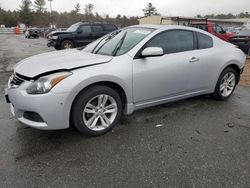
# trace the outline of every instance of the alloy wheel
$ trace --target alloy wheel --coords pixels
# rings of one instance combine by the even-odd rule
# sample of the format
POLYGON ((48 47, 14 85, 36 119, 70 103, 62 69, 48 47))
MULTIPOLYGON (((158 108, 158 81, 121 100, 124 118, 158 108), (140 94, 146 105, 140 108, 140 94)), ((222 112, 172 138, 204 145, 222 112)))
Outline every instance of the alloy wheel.
POLYGON ((90 100, 87 103, 84 109, 83 114, 83 120, 86 126, 90 129, 94 131, 101 131, 109 127, 114 121, 117 115, 118 109, 117 103, 116 102, 113 97, 109 96, 111 95, 102 94, 94 97, 90 100))
POLYGON ((236 82, 236 78, 234 74, 231 72, 229 72, 225 74, 222 79, 220 85, 220 90, 221 94, 223 97, 227 97, 232 94, 233 91, 235 87, 236 82))
POLYGON ((64 44, 64 49, 69 49, 73 47, 72 44, 71 44, 67 42, 64 44))

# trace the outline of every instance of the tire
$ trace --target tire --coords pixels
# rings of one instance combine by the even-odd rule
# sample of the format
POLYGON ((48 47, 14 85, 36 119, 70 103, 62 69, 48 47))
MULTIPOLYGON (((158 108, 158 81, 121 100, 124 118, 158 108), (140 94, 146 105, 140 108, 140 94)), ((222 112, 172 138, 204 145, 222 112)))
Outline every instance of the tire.
POLYGON ((66 40, 62 41, 61 45, 61 49, 69 49, 74 48, 74 43, 70 40, 66 40))
POLYGON ((217 100, 225 100, 229 98, 233 93, 236 87, 237 83, 237 74, 235 70, 233 68, 229 67, 229 68, 224 69, 219 78, 217 82, 215 90, 213 94, 212 95, 213 98, 217 100), (231 82, 230 80, 231 78, 231 82))
POLYGON ((53 47, 57 50, 60 50, 60 47, 59 46, 55 46, 53 47))
POLYGON ((122 102, 120 97, 118 93, 114 90, 108 87, 102 85, 98 85, 85 89, 78 95, 73 103, 71 111, 71 122, 77 130, 85 135, 90 136, 97 136, 102 135, 112 130, 119 120, 122 114, 123 109, 122 108, 122 102))

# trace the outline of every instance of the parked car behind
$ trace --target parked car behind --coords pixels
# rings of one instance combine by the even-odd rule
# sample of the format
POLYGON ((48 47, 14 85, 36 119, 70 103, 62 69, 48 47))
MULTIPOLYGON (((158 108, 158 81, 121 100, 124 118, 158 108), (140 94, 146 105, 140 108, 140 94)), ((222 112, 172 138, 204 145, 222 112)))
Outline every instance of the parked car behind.
POLYGON ((86 135, 94 136, 103 134, 111 130, 118 122, 122 114, 130 114, 136 110, 173 101, 179 100, 199 95, 209 94, 217 100, 226 100, 232 95, 239 80, 245 64, 246 57, 241 50, 229 43, 225 42, 210 34, 198 29, 182 26, 141 25, 129 27, 115 31, 95 41, 84 48, 46 53, 31 57, 22 61, 15 66, 14 73, 10 78, 6 92, 6 98, 13 114, 19 121, 29 126, 40 129, 64 129, 73 126, 86 135))
POLYGON ((50 33, 49 40, 47 46, 49 47, 53 47, 57 50, 73 48, 84 46, 101 37, 106 34, 115 30, 118 28, 114 25, 109 23, 95 22, 91 23, 87 22, 83 23, 84 22, 79 22, 75 24, 74 24, 65 31, 55 31, 50 33))
POLYGON ((45 30, 44 35, 45 38, 49 39, 50 36, 52 32, 57 31, 57 29, 55 28, 49 28, 45 30))
POLYGON ((26 33, 24 33, 26 38, 39 38, 39 32, 37 28, 29 28, 24 32, 26 33))
POLYGON ((225 31, 222 27, 217 24, 207 21, 205 22, 201 22, 193 23, 189 26, 194 27, 200 29, 201 29, 210 33, 225 41, 228 41, 233 35, 234 37, 234 33, 225 31))
POLYGON ((230 42, 235 45, 239 47, 245 54, 250 55, 250 30, 246 30, 248 29, 244 30, 243 30, 237 34, 233 37, 230 38, 229 41, 230 42))

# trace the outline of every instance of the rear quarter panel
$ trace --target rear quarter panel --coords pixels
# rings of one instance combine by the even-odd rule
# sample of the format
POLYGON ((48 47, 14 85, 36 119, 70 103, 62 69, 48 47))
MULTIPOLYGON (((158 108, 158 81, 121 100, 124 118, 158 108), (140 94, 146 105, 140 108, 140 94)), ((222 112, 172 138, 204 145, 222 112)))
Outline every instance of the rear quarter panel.
POLYGON ((215 42, 214 53, 214 60, 215 61, 211 62, 211 66, 213 67, 214 71, 211 71, 212 77, 211 87, 212 91, 214 90, 219 77, 223 70, 227 67, 231 65, 235 65, 238 66, 239 69, 242 69, 244 67, 246 59, 246 57, 241 50, 235 47, 235 46, 221 40, 217 39, 215 42))

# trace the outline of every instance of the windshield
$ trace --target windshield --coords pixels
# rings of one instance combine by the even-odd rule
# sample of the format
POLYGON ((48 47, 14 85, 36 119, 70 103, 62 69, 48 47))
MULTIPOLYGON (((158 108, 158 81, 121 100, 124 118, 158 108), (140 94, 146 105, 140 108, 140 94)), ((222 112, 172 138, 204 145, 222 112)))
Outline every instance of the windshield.
POLYGON ((84 51, 97 54, 107 55, 112 56, 116 56, 121 55, 127 52, 140 42, 143 39, 153 31, 153 29, 143 28, 126 28, 126 29, 115 31, 101 38, 87 46, 84 50, 84 51))
POLYGON ((81 23, 77 23, 72 25, 65 31, 71 32, 75 32, 79 26, 80 24, 81 23))

